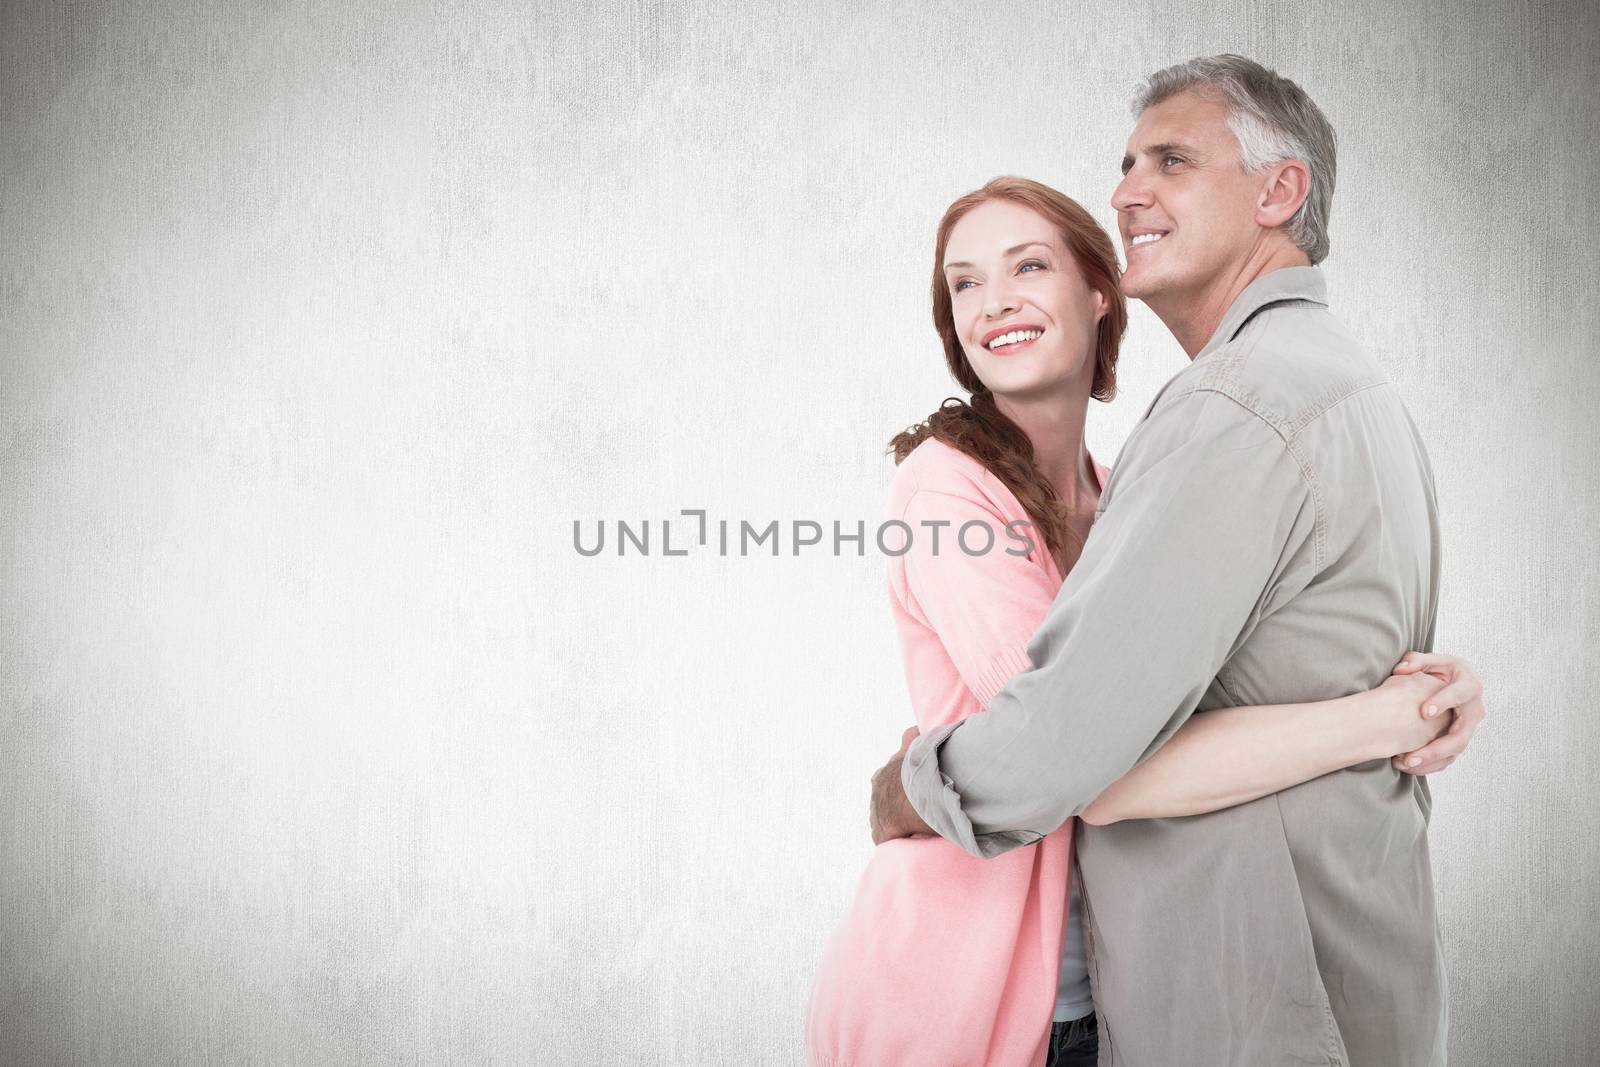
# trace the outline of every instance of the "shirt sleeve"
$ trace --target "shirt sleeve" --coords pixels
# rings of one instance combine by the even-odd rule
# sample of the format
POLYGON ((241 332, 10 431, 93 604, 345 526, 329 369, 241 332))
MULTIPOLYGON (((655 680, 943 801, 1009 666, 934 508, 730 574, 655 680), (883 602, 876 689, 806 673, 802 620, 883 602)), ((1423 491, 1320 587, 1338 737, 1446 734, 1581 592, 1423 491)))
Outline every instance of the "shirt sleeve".
POLYGON ((1126 443, 1083 551, 1026 650, 1032 663, 995 694, 985 711, 918 736, 902 764, 902 780, 912 804, 935 832, 983 858, 1038 841, 1088 805, 1103 789, 1161 746, 1188 718, 1218 672, 1293 581, 1304 582, 1316 570, 1316 497, 1293 450, 1276 428, 1237 401, 1209 388, 1158 405, 1126 443))
MULTIPOLYGON (((1013 675, 1032 666, 1025 648, 1052 604, 1058 585, 1042 565, 1027 557, 1029 542, 1035 552, 1046 552, 1041 533, 1031 525, 1009 534, 1005 517, 990 501, 961 493, 919 489, 909 497, 901 516, 911 529, 910 547, 898 560, 899 581, 891 580, 891 590, 910 615, 932 629, 966 686, 984 706, 1013 675)), ((920 729, 939 724, 923 721, 929 710, 917 708, 920 729)))

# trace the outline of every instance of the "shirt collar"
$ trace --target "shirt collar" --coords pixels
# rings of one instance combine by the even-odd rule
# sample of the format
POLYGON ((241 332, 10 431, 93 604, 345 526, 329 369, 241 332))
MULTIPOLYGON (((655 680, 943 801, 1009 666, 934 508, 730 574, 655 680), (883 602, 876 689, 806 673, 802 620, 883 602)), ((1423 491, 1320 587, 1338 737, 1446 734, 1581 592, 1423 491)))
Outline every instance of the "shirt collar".
POLYGON ((1294 266, 1273 270, 1256 279, 1243 290, 1228 309, 1218 327, 1203 349, 1195 356, 1197 360, 1218 347, 1231 341, 1249 320, 1259 311, 1270 305, 1290 301, 1305 301, 1328 307, 1325 275, 1318 266, 1294 266))

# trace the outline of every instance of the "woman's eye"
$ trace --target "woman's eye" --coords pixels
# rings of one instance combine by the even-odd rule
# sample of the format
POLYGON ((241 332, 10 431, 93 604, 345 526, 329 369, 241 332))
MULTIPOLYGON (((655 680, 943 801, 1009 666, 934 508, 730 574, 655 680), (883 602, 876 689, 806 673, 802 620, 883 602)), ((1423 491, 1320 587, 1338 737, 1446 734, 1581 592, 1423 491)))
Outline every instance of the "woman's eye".
POLYGON ((968 285, 974 284, 971 279, 962 279, 953 286, 953 292, 960 292, 968 285))
POLYGON ((1045 269, 1045 265, 1040 261, 1034 260, 1029 260, 1019 265, 1018 269, 1019 273, 1031 266, 1040 269, 1045 269))

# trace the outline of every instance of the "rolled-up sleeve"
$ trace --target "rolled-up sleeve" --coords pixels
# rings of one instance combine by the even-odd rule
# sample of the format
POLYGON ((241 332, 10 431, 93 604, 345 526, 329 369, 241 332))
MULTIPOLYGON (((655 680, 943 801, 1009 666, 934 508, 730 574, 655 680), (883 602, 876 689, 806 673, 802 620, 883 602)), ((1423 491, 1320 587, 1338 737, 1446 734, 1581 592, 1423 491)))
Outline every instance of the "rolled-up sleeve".
POLYGON ((1316 494, 1285 434, 1238 401, 1210 388, 1163 400, 1129 437, 1080 558, 1026 648, 1033 667, 1015 675, 989 702, 988 710, 920 735, 908 750, 901 777, 912 805, 934 830, 976 856, 991 856, 1037 841, 1086 807, 1106 787, 1158 748, 1187 720, 1211 682, 1288 580, 1303 582, 1316 569, 1316 494))

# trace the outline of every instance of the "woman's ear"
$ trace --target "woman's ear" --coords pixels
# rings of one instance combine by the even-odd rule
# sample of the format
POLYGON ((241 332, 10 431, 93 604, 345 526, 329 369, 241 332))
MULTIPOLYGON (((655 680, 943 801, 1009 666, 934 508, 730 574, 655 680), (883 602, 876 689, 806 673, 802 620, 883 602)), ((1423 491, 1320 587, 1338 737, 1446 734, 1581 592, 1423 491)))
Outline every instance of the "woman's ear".
POLYGON ((1099 290, 1093 290, 1096 303, 1095 322, 1097 323, 1109 312, 1109 301, 1103 292, 1099 290))

